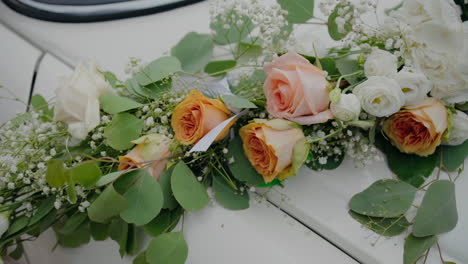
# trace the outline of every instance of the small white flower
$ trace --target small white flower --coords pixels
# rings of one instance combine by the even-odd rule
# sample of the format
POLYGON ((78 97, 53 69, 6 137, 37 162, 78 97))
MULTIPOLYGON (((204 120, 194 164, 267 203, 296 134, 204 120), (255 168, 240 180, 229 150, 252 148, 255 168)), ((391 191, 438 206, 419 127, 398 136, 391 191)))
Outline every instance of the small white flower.
POLYGON ((166 124, 168 121, 168 117, 166 116, 162 116, 161 118, 161 122, 164 124, 166 124))
POLYGON ((367 58, 364 64, 364 69, 366 77, 377 76, 387 76, 387 77, 395 75, 397 72, 397 57, 390 52, 378 49, 374 49, 371 53, 367 58))
POLYGON ((332 112, 334 116, 343 121, 349 121, 354 120, 358 118, 361 111, 361 105, 356 95, 352 94, 342 94, 340 97, 340 101, 336 104, 332 104, 330 105, 330 109, 332 112))
POLYGON ((153 117, 149 116, 151 117, 149 117, 145 120, 145 124, 147 127, 151 127, 154 126, 155 123, 153 117))
POLYGON ((361 107, 368 113, 375 116, 380 117, 388 116, 400 110, 400 108, 405 104, 405 97, 398 83, 394 80, 386 77, 378 76, 374 76, 354 88, 353 92, 359 99, 361 103, 361 107))
POLYGON ((328 157, 320 157, 319 160, 318 160, 321 165, 327 164, 328 157))
POLYGON ((148 105, 144 105, 146 106, 143 106, 142 110, 143 112, 147 112, 149 110, 149 106, 148 105))
POLYGON ((10 190, 15 188, 15 184, 13 182, 9 182, 7 185, 8 189, 10 189, 10 190))
POLYGON ((459 145, 465 142, 468 138, 468 115, 467 115, 463 112, 457 110, 457 113, 452 116, 453 129, 449 135, 448 145, 459 145))
POLYGON ((432 88, 432 84, 425 75, 421 73, 406 67, 400 71, 396 74, 395 79, 399 84, 404 95, 405 99, 405 105, 409 105, 418 103, 422 101, 426 97, 428 93, 432 88))
POLYGON ((225 154, 229 153, 228 152, 228 149, 227 148, 223 148, 222 152, 225 154))
POLYGON ((54 206, 57 210, 60 209, 62 204, 60 200, 56 200, 54 203, 54 206))
POLYGON ((249 191, 251 192, 255 192, 256 190, 256 188, 254 187, 250 187, 249 191))
POLYGON ((233 164, 235 161, 234 157, 230 157, 228 160, 228 164, 233 164))
POLYGON ((197 179, 200 183, 203 179, 203 177, 199 176, 198 178, 197 176, 197 179))
POLYGON ((154 111, 154 113, 158 114, 161 113, 162 113, 162 109, 160 108, 156 108, 154 111))

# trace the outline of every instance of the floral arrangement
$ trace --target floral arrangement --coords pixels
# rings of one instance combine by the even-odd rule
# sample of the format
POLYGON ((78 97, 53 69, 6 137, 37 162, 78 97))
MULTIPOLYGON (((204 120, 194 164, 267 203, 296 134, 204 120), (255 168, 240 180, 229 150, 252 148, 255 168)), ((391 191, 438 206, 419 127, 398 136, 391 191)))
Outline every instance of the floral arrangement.
POLYGON ((413 263, 424 257, 437 240, 438 234, 450 231, 456 226, 458 218, 455 197, 455 184, 468 153, 468 117, 463 111, 468 110, 468 66, 465 59, 468 54, 467 8, 463 1, 441 0, 406 0, 394 8, 386 11, 385 22, 373 28, 364 21, 365 14, 377 13, 374 1, 364 0, 357 4, 346 1, 327 0, 317 5, 328 20, 315 17, 313 0, 279 0, 275 6, 253 1, 216 1, 210 8, 212 33, 208 34, 189 33, 165 56, 146 63, 134 57, 127 68, 129 78, 122 82, 113 73, 102 71, 93 63, 83 63, 57 88, 55 100, 48 102, 39 95, 33 96, 31 110, 0 126, 0 236, 0 248, 3 256, 20 257, 22 252, 21 242, 36 237, 52 226, 59 244, 66 247, 77 247, 90 241, 111 238, 119 244, 121 255, 136 255, 134 263, 184 263, 189 249, 182 232, 172 232, 187 211, 201 210, 213 199, 228 209, 239 210, 249 208, 249 193, 261 188, 281 186, 304 165, 313 170, 331 170, 337 168, 345 157, 355 160, 355 166, 362 167, 384 156, 395 178, 378 181, 351 198, 349 208, 351 217, 378 234, 387 237, 398 235, 411 228, 405 244, 402 263, 413 263), (322 49, 315 43, 298 41, 294 30, 300 25, 318 24, 326 27, 336 46, 322 49), (154 238, 141 253, 136 235, 139 228, 154 238), (417 193, 424 196, 412 220, 407 219, 417 193), (301 50, 305 44, 311 44, 308 51, 301 50), (449 179, 443 179, 441 171, 446 171, 449 179))

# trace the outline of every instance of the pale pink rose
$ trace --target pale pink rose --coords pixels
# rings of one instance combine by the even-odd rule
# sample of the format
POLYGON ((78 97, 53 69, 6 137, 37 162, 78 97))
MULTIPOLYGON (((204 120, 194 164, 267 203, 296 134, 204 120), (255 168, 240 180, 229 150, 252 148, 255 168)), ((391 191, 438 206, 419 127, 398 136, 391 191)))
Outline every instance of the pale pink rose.
POLYGON ((294 52, 289 52, 276 59, 272 62, 263 66, 267 76, 264 86, 264 90, 267 101, 266 110, 274 117, 287 119, 303 125, 307 125, 325 122, 334 117, 329 109, 329 95, 328 84, 324 72, 312 64, 305 58, 294 52))

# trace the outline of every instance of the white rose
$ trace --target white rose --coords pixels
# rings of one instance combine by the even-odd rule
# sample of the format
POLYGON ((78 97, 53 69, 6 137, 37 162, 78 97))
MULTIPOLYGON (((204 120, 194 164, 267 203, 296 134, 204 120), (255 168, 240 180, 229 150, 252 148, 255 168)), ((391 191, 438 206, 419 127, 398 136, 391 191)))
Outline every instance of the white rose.
POLYGON ((404 95, 398 83, 394 80, 387 77, 379 76, 369 77, 368 80, 359 85, 354 88, 353 93, 359 98, 362 108, 368 113, 375 116, 380 117, 388 116, 400 110, 400 108, 404 105, 405 99, 404 95))
POLYGON ((330 105, 330 109, 334 116, 343 121, 350 121, 354 120, 358 118, 361 111, 361 105, 356 95, 352 94, 342 94, 338 103, 334 104, 333 103, 330 105))
POLYGON ((433 84, 429 80, 422 72, 417 72, 409 67, 405 67, 396 74, 395 79, 399 84, 402 90, 405 97, 405 105, 409 105, 416 104, 421 101, 426 97, 428 92, 432 89, 433 84))
POLYGON ((0 213, 0 237, 8 230, 10 222, 9 217, 10 217, 10 213, 11 212, 8 211, 0 213))
POLYGON ((449 139, 447 145, 459 145, 465 142, 468 138, 468 116, 464 112, 460 111, 457 110, 457 113, 452 116, 452 120, 453 126, 451 133, 449 135, 449 139))
POLYGON ((366 77, 377 76, 391 76, 397 73, 397 57, 390 52, 378 49, 374 49, 371 53, 367 58, 364 64, 364 69, 366 77))
POLYGON ((61 85, 56 91, 55 120, 64 122, 68 124, 68 130, 72 136, 78 139, 85 139, 88 133, 100 123, 100 119, 99 96, 109 93, 113 93, 111 86, 105 80, 98 70, 97 65, 90 63, 81 63, 76 68, 72 76, 63 79, 61 85))

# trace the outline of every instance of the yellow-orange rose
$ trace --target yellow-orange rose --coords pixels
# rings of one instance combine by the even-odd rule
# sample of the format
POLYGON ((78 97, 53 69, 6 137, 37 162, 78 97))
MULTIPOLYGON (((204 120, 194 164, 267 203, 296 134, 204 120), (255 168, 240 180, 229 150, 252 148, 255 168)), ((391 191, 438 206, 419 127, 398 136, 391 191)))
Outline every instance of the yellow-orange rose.
POLYGON ((383 129, 385 133, 390 139, 393 144, 401 151, 405 153, 413 153, 422 156, 427 156, 435 152, 435 150, 441 143, 441 139, 448 125, 447 118, 447 111, 443 103, 437 99, 433 98, 427 98, 418 104, 407 106, 402 110, 393 115, 384 122, 383 129))
POLYGON ((156 160, 161 159, 163 160, 156 161, 152 163, 149 168, 149 171, 153 178, 157 180, 165 169, 167 161, 167 159, 162 159, 169 156, 170 152, 169 148, 172 141, 171 139, 163 135, 157 134, 152 134, 141 137, 131 143, 138 144, 127 155, 118 157, 120 163, 118 169, 120 171, 132 168, 141 168, 147 164, 141 164, 142 162, 156 160))
MULTIPOLYGON (((175 134, 176 139, 185 144, 194 144, 198 141, 211 130, 230 117, 231 113, 221 100, 207 98, 199 90, 192 90, 181 103, 177 105, 172 115, 171 124, 175 134)), ((218 136, 216 140, 220 140, 226 136, 231 125, 228 125, 218 136)))
POLYGON ((257 172, 262 175, 266 183, 270 182, 276 178, 283 179, 288 177, 294 173, 292 169, 294 154, 294 148, 297 142, 304 139, 303 131, 291 122, 280 119, 268 120, 258 119, 241 128, 239 132, 243 142, 243 149, 248 159, 257 172))

